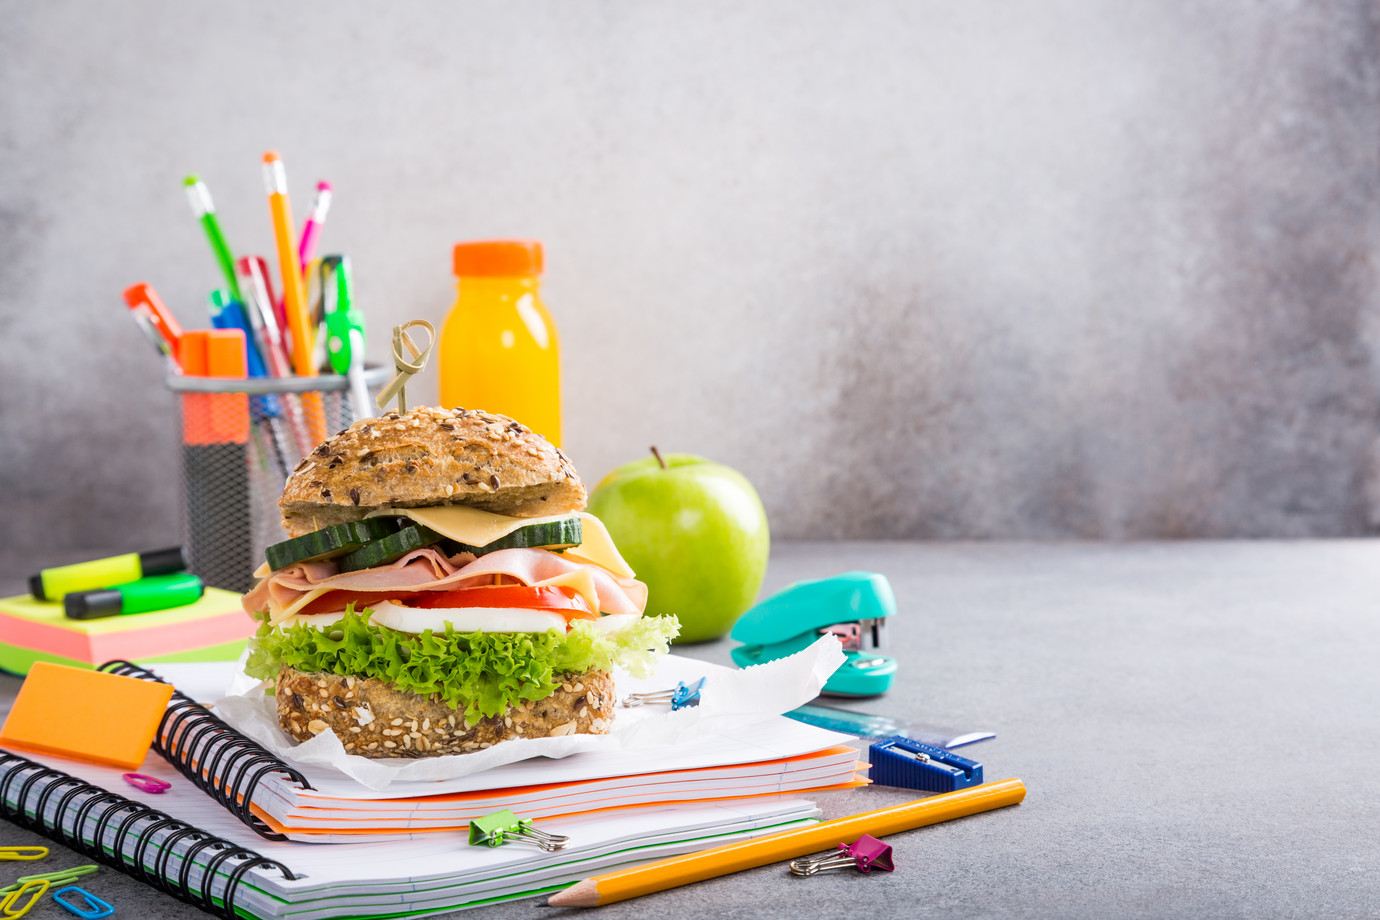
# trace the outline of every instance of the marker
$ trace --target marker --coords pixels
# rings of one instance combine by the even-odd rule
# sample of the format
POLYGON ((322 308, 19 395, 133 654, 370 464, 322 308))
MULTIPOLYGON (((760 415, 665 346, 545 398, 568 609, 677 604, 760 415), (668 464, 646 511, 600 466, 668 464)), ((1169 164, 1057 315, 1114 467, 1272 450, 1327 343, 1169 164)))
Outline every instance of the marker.
POLYGON ((132 582, 147 576, 168 574, 184 570, 189 566, 184 548, 179 546, 142 553, 133 553, 46 569, 29 578, 31 595, 38 600, 60 600, 68 593, 84 591, 132 582))
POLYGON ((136 315, 146 317, 155 327, 167 345, 171 356, 178 358, 183 331, 178 322, 167 309, 151 285, 140 282, 129 287, 122 293, 127 305, 136 315))
POLYGON ((140 613, 169 609, 194 603, 204 595, 204 584, 200 578, 187 572, 147 577, 114 587, 69 593, 64 598, 65 615, 70 619, 87 620, 119 615, 140 613))
POLYGON ((184 179, 184 186, 192 209, 202 225, 215 257, 234 299, 242 300, 234 269, 234 260, 219 224, 208 188, 197 176, 193 175, 184 179))
POLYGON ((321 181, 316 185, 316 195, 304 227, 298 249, 300 269, 304 277, 308 277, 308 267, 312 259, 317 236, 326 219, 332 201, 333 191, 329 182, 321 181))

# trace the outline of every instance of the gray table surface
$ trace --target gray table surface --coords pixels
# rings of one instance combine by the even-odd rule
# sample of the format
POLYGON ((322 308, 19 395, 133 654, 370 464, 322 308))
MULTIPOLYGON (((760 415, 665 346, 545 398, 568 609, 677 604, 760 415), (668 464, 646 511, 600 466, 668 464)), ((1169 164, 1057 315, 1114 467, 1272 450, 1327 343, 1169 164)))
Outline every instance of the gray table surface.
MULTIPOLYGON (((895 873, 838 872, 809 879, 790 878, 783 865, 765 867, 598 909, 604 920, 647 917, 1380 917, 1380 667, 1380 543, 1368 541, 1208 542, 1127 545, 852 543, 788 544, 774 547, 765 593, 795 581, 855 569, 882 571, 895 587, 899 610, 886 641, 903 668, 891 693, 851 707, 949 726, 997 731, 998 738, 964 750, 984 764, 988 780, 1018 776, 1029 789, 1024 804, 890 837, 897 866, 895 873)), ((105 869, 95 889, 127 916, 182 918, 205 914, 105 869)), ((826 817, 844 816, 916 797, 903 790, 873 787, 817 797, 826 817)), ((464 913, 479 920, 573 916, 529 898, 464 913)), ((11 556, 0 565, 0 589, 17 594, 33 561, 11 556)), ((729 641, 677 648, 680 653, 728 664, 729 641)), ((4 845, 39 843, 43 839, 6 823, 4 845)), ((46 864, 54 867, 86 861, 60 846, 46 864)), ((7 707, 20 682, 0 677, 0 706, 7 707)), ((47 901, 31 917, 67 916, 47 901)), ((25 870, 0 863, 0 885, 25 870)))

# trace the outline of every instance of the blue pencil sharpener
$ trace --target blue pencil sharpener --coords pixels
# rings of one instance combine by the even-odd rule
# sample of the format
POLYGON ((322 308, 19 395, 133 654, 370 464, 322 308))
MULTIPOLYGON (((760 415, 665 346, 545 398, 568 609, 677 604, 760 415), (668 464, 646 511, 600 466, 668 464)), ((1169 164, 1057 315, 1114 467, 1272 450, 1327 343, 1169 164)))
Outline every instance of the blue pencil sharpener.
POLYGON ((889 690, 898 667, 894 658, 865 652, 864 647, 878 648, 885 619, 896 612, 895 596, 887 579, 882 574, 856 571, 827 578, 796 583, 747 610, 736 623, 729 637, 745 644, 730 651, 735 663, 743 668, 795 654, 828 633, 840 637, 847 661, 824 683, 824 694, 854 697, 876 696, 889 690))

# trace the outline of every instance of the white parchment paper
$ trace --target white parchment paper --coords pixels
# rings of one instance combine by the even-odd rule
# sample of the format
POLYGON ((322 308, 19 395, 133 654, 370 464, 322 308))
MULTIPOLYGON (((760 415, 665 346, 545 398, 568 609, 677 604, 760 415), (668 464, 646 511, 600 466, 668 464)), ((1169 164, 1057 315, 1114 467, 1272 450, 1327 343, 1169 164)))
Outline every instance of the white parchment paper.
POLYGON ((708 677, 699 706, 673 712, 666 706, 619 707, 610 735, 572 735, 550 738, 509 740, 485 750, 467 754, 415 759, 377 760, 346 753, 340 739, 329 730, 306 742, 296 743, 279 728, 272 698, 263 694, 264 684, 245 677, 233 683, 227 696, 215 702, 214 713, 288 763, 334 770, 376 791, 398 781, 421 782, 453 779, 533 757, 561 758, 584 751, 647 748, 678 744, 748 725, 793 709, 817 697, 825 681, 846 660, 839 640, 826 635, 796 655, 740 670, 674 655, 664 656, 652 678, 639 680, 618 671, 614 676, 620 701, 629 694, 672 689, 679 682, 708 677))

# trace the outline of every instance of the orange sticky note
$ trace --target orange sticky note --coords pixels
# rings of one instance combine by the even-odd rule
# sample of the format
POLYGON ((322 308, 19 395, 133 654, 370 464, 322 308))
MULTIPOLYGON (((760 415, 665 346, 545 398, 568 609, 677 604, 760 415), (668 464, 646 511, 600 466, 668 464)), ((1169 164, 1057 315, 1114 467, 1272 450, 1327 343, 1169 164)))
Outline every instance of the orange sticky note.
POLYGON ((129 769, 138 768, 145 758, 173 692, 172 685, 45 662, 36 662, 29 672, 0 731, 0 746, 42 752, 129 769))

